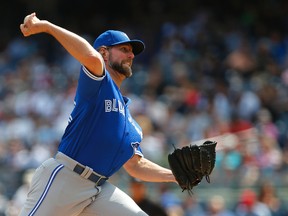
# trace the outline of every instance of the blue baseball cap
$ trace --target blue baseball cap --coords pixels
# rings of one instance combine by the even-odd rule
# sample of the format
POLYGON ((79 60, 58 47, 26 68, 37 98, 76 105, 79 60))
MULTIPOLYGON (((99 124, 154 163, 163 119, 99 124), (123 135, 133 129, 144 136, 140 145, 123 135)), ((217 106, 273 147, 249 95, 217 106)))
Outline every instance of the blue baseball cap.
POLYGON ((108 30, 106 31, 100 35, 98 37, 94 42, 93 47, 96 49, 100 48, 102 46, 112 46, 127 43, 131 44, 133 51, 134 55, 137 55, 141 53, 145 48, 145 44, 140 40, 135 39, 131 40, 130 39, 127 35, 127 34, 121 31, 113 30, 108 30))

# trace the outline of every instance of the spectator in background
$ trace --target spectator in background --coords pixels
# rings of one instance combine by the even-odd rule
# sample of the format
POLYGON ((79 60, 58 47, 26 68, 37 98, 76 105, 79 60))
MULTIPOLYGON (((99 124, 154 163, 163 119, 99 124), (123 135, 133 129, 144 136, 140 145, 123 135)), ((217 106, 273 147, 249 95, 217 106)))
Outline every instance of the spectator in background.
POLYGON ((221 195, 213 195, 208 201, 207 215, 212 216, 235 216, 235 214, 231 211, 226 208, 226 201, 225 201, 223 196, 221 195))
POLYGON ((129 186, 131 196, 134 201, 138 204, 138 206, 150 216, 168 216, 168 215, 165 210, 160 204, 153 201, 148 197, 147 193, 147 189, 145 183, 140 181, 140 180, 132 178, 130 182, 130 188, 129 186))
POLYGON ((160 194, 161 192, 160 196, 161 204, 166 210, 168 214, 168 216, 184 216, 184 210, 182 206, 182 200, 172 191, 173 190, 166 185, 162 184, 161 183, 160 194))
POLYGON ((154 126, 152 121, 148 116, 144 115, 137 115, 135 118, 141 127, 143 132, 142 149, 145 153, 145 157, 159 163, 162 162, 163 157, 167 156, 166 155, 165 148, 166 144, 166 140, 164 135, 163 134, 163 133, 158 132, 156 128, 154 126))
POLYGON ((240 195, 239 201, 236 207, 235 211, 237 216, 272 216, 272 215, 267 205, 257 200, 257 196, 256 192, 250 189, 245 189, 240 195))
POLYGON ((261 202, 267 205, 271 212, 273 216, 287 216, 288 214, 287 208, 286 210, 284 207, 282 201, 278 195, 277 193, 277 189, 276 189, 274 184, 269 180, 268 180, 261 183, 260 188, 258 194, 258 198, 259 202, 261 202))
POLYGON ((19 215, 20 211, 24 204, 27 196, 34 171, 36 171, 33 169, 27 169, 23 175, 22 180, 23 184, 18 188, 10 201, 7 209, 6 214, 10 216, 15 216, 19 215))
POLYGON ((260 134, 265 134, 273 138, 277 141, 279 138, 279 130, 276 125, 273 121, 271 113, 268 109, 264 108, 263 108, 257 113, 255 125, 256 127, 256 128, 260 134))
POLYGON ((199 197, 195 194, 194 194, 191 196, 187 195, 186 199, 183 201, 184 215, 185 216, 206 216, 206 214, 204 206, 201 202, 200 204, 199 197))
POLYGON ((6 208, 8 204, 8 200, 2 192, 2 185, 0 185, 0 216, 5 216, 5 214, 6 208))
POLYGON ((259 166, 261 170, 262 176, 263 178, 267 177, 268 178, 272 177, 275 171, 280 170, 280 168, 282 164, 282 153, 279 147, 277 140, 274 138, 265 134, 263 134, 260 138, 259 136, 260 146, 259 151, 257 155, 257 158, 259 166))

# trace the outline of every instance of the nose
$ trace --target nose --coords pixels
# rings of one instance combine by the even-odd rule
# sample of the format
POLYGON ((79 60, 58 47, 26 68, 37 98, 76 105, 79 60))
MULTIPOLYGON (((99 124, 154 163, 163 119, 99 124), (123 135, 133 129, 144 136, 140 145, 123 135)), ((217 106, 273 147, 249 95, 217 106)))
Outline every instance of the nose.
POLYGON ((130 51, 128 55, 129 58, 134 59, 135 55, 134 55, 133 51, 130 51))

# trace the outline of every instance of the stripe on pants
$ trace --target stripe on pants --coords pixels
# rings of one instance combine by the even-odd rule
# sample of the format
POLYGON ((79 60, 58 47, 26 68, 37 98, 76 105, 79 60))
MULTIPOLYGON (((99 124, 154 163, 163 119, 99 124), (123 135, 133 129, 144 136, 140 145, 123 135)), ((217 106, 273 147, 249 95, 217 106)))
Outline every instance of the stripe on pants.
POLYGON ((37 210, 40 206, 47 194, 57 174, 64 166, 64 165, 60 164, 62 165, 57 166, 53 171, 44 190, 37 203, 28 216, 33 216, 37 210))

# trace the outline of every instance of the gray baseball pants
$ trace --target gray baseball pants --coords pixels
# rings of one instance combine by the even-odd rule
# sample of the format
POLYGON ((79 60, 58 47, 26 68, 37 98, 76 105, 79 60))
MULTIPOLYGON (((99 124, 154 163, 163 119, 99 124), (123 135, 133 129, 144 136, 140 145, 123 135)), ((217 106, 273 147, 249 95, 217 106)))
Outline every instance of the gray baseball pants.
POLYGON ((55 158, 51 158, 42 163, 36 170, 32 180, 25 204, 19 216, 101 216, 112 216, 116 215, 121 216, 148 216, 126 193, 107 181, 102 186, 97 186, 91 181, 82 177, 71 169, 75 161, 63 154, 58 153, 55 158))

